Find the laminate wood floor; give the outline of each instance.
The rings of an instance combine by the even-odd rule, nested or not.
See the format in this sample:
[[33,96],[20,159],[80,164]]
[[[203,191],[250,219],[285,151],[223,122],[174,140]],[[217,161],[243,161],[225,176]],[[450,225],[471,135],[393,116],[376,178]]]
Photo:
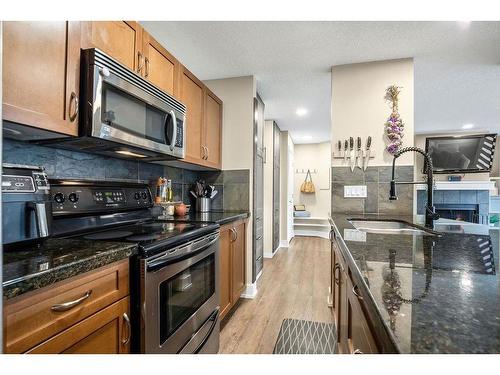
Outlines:
[[280,248],[272,259],[265,259],[263,273],[257,283],[258,293],[255,299],[240,299],[239,303],[226,317],[221,323],[220,347],[219,352],[224,354],[235,353],[241,354],[254,353],[272,353],[283,319],[291,318],[325,322],[333,322],[333,316],[331,310],[327,305],[327,298],[330,274],[330,242],[326,239],[314,237],[294,237],[289,248]]

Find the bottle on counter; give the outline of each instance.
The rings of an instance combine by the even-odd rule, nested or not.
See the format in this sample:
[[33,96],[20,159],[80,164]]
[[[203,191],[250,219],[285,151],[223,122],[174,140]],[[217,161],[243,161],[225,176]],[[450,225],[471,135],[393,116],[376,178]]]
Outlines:
[[166,179],[166,201],[169,202],[173,202],[173,195],[172,182],[169,178],[167,181]]

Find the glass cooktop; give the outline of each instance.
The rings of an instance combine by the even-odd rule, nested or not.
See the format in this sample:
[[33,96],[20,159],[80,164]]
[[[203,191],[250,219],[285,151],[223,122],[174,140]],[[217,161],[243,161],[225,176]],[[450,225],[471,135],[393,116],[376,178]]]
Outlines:
[[134,242],[139,245],[139,251],[148,256],[160,251],[166,247],[171,247],[204,235],[218,228],[218,224],[198,223],[171,223],[167,222],[151,221],[152,222],[139,223],[131,225],[117,227],[104,231],[87,234],[81,237],[87,240],[119,241]]

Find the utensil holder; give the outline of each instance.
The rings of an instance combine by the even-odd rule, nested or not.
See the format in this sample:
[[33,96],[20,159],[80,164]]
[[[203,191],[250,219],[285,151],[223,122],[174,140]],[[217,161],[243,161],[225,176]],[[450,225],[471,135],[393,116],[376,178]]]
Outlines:
[[208,212],[210,211],[211,203],[211,199],[209,198],[204,197],[202,198],[197,198],[196,201],[196,211],[199,212]]

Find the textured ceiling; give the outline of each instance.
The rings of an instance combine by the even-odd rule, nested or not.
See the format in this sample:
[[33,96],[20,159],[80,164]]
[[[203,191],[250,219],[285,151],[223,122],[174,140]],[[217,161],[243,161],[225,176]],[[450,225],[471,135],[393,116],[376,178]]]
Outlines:
[[[334,65],[398,58],[414,57],[415,91],[415,128],[418,133],[450,131],[460,131],[463,124],[472,123],[478,129],[500,132],[500,22],[325,22],[169,22],[157,21],[140,23],[202,80],[249,75],[255,75],[258,85],[258,91],[266,105],[266,119],[275,119],[281,129],[290,131],[296,144],[329,141],[330,115],[330,67]],[[297,116],[296,111],[300,106],[309,110],[305,117]]]

